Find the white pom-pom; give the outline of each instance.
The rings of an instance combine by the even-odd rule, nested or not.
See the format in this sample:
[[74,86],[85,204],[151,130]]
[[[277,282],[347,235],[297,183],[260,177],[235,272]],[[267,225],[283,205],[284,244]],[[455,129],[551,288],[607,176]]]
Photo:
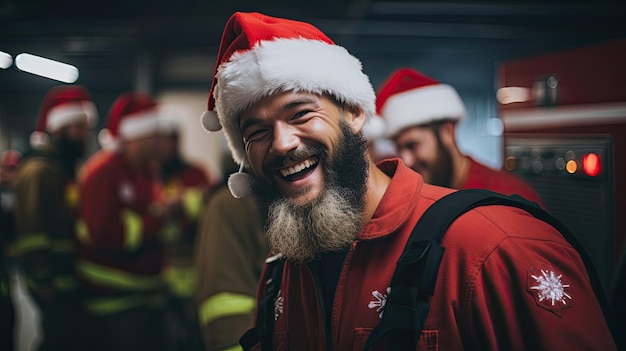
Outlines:
[[228,179],[228,186],[231,193],[235,198],[241,198],[249,196],[253,193],[250,184],[250,175],[246,173],[241,172],[237,172],[230,175]]
[[109,129],[105,128],[98,133],[97,138],[99,145],[103,148],[101,149],[112,150],[116,150],[119,143],[118,142],[111,134]]
[[44,132],[39,131],[35,131],[30,134],[29,140],[31,147],[37,149],[42,147],[48,143],[49,139],[48,135]]
[[366,140],[370,141],[378,139],[383,137],[385,133],[386,124],[383,118],[377,115],[372,116],[374,117],[368,119],[365,123],[362,130],[363,135]]
[[219,131],[221,128],[218,117],[217,118],[217,113],[213,111],[206,111],[202,114],[201,119],[201,123],[204,129],[208,131]]

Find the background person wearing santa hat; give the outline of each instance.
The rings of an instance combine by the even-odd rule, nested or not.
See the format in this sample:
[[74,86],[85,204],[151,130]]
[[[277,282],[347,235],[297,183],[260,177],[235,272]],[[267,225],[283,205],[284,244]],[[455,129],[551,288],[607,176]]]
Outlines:
[[393,72],[378,89],[376,105],[377,113],[385,119],[387,136],[395,142],[397,152],[407,166],[420,173],[427,183],[457,189],[485,189],[508,195],[517,194],[527,199],[541,204],[540,198],[528,184],[514,175],[501,170],[495,170],[479,163],[459,150],[456,141],[456,124],[465,117],[465,106],[453,86],[441,83],[411,68],[401,68]]
[[109,151],[89,159],[80,180],[81,201],[78,234],[80,245],[78,271],[86,289],[85,307],[90,316],[90,341],[89,350],[157,350],[163,346],[163,317],[162,310],[165,300],[164,282],[160,276],[164,258],[164,252],[159,236],[164,222],[183,210],[179,202],[164,205],[160,198],[161,191],[156,170],[157,124],[159,113],[159,104],[150,96],[142,93],[128,92],[117,98],[108,114],[107,127],[115,141],[115,146]]
[[84,156],[89,130],[97,121],[97,113],[90,94],[85,87],[74,85],[52,87],[44,98],[38,118],[36,129],[31,136],[32,150],[19,165],[14,183],[16,196],[14,211],[16,229],[18,234],[14,247],[28,284],[29,291],[41,313],[42,350],[84,350],[84,316],[81,307],[80,287],[75,274],[76,261],[75,242],[75,222],[77,218],[78,192],[76,182],[76,171],[80,159]]
[[[249,178],[240,172],[229,185],[235,196],[246,195],[246,179],[251,181],[251,189],[268,211],[266,231],[273,252],[264,269],[273,274],[260,279],[257,300],[261,313],[256,325],[261,328],[246,334],[242,344],[289,350],[360,350],[391,307],[387,300],[392,275],[412,229],[428,207],[452,190],[423,183],[422,177],[395,158],[375,164],[368,155],[361,131],[366,120],[375,116],[375,93],[358,60],[311,24],[252,13],[237,12],[227,22],[221,42],[208,107],[201,121],[207,130],[223,127],[235,160],[249,170]],[[565,349],[615,350],[615,345],[579,254],[553,227],[523,211],[509,206],[485,206],[465,213],[454,222],[443,239],[444,251],[429,311],[416,349],[458,350],[463,349],[500,350]],[[401,349],[414,341],[410,330],[385,334],[372,345],[371,350]],[[553,285],[554,299],[545,299],[537,287],[544,271]],[[409,318],[395,321],[403,327],[414,321]],[[276,291],[265,301],[266,286]],[[409,309],[405,306],[396,306],[395,311]],[[283,267],[281,272],[267,267]]]

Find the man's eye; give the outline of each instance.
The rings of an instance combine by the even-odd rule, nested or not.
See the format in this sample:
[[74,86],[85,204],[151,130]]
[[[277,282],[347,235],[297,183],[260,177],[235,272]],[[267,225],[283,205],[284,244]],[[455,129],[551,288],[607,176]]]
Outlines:
[[268,129],[259,129],[252,131],[244,138],[248,141],[257,141],[263,138],[267,135],[268,135],[269,131]]
[[303,110],[294,114],[294,117],[293,115],[292,120],[296,120],[301,118],[305,116],[312,111],[308,110]]

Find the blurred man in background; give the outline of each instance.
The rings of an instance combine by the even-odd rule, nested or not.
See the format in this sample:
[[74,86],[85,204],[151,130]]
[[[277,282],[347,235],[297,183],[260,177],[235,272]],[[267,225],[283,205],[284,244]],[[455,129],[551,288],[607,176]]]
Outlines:
[[166,202],[182,201],[183,211],[178,220],[172,220],[165,224],[162,237],[166,252],[166,256],[163,274],[168,290],[167,322],[168,328],[168,344],[170,350],[199,350],[202,346],[196,310],[192,299],[196,284],[196,274],[192,259],[194,242],[197,229],[198,220],[202,210],[204,196],[210,185],[210,181],[205,172],[199,165],[194,164],[183,157],[180,148],[182,135],[180,121],[169,118],[161,118],[158,122],[158,159],[160,167],[160,176],[163,187],[163,197]]
[[[196,301],[203,342],[206,350],[211,351],[237,349],[241,335],[254,325],[255,297],[258,282],[269,247],[263,231],[264,218],[253,197],[234,198],[224,182],[215,187],[208,198],[198,229],[198,235],[195,247],[194,260],[198,274],[198,285],[196,291]],[[225,155],[223,161],[224,180],[233,172],[238,170],[230,155]]]
[[15,222],[18,235],[15,244],[15,253],[19,258],[29,290],[41,313],[43,339],[41,350],[84,350],[86,346],[82,343],[84,320],[79,286],[76,279],[75,224],[77,218],[78,192],[76,182],[76,174],[79,161],[85,154],[89,128],[96,123],[97,113],[89,92],[83,86],[57,86],[48,91],[44,99],[38,118],[36,129],[31,135],[32,152],[20,163],[15,180]]
[[12,302],[10,281],[9,262],[12,257],[9,254],[9,246],[13,243],[16,234],[15,230],[13,209],[15,201],[13,183],[17,166],[22,157],[21,153],[15,150],[8,150],[0,154],[0,260],[0,345],[6,346],[8,350],[13,350],[14,340],[15,310]]
[[541,204],[540,198],[532,188],[522,180],[507,172],[493,169],[481,164],[460,151],[456,142],[456,127],[458,122],[464,118],[466,110],[461,98],[453,87],[439,82],[413,69],[403,68],[393,72],[379,88],[376,103],[377,114],[383,117],[386,123],[386,133],[395,143],[398,154],[406,165],[421,174],[427,183],[457,189],[485,189],[508,195],[517,194],[527,199]]
[[91,318],[90,350],[160,350],[163,346],[163,317],[162,310],[165,299],[163,282],[160,276],[164,258],[163,248],[159,236],[162,225],[180,212],[180,203],[165,204],[160,198],[161,188],[158,181],[156,164],[158,104],[153,98],[145,94],[130,92],[118,97],[109,111],[107,126],[114,142],[112,151],[88,160],[81,178],[80,189],[82,194],[78,232],[80,248],[79,274],[86,286],[87,300],[85,306]]

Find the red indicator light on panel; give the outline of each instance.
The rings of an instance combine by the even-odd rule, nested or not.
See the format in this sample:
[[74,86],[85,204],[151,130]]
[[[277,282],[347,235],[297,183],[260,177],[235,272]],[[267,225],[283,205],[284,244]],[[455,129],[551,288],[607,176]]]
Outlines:
[[589,153],[583,157],[583,169],[586,174],[590,176],[596,176],[600,173],[601,169],[601,164],[600,159],[598,155],[594,153]]

